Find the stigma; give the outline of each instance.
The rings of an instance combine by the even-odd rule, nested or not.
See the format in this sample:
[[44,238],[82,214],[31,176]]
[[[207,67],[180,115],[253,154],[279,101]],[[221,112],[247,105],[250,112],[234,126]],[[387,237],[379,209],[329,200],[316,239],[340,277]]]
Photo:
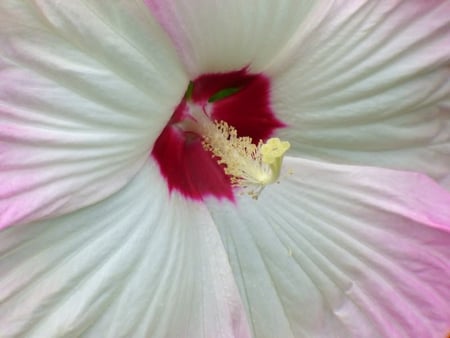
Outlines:
[[202,145],[205,150],[209,151],[219,164],[223,166],[225,174],[228,176],[233,187],[240,188],[243,194],[247,194],[256,200],[264,188],[268,185],[278,182],[281,170],[283,158],[286,152],[290,147],[290,143],[286,141],[282,141],[278,138],[269,138],[265,143],[261,140],[254,142],[251,137],[245,136],[238,136],[238,132],[235,128],[224,121],[212,121],[209,116],[206,105],[203,109],[193,105],[189,109],[190,113],[190,117],[181,122],[181,126],[184,131],[194,132],[202,137]]

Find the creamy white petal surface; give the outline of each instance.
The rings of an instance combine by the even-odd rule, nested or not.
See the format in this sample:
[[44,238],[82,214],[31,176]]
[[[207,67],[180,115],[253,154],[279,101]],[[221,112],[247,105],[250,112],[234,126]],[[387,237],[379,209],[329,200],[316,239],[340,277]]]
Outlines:
[[420,174],[361,167],[331,165],[312,161],[288,158],[285,165],[295,173],[282,179],[280,184],[266,188],[257,201],[243,195],[236,205],[225,206],[210,200],[210,206],[228,252],[243,300],[246,304],[255,336],[259,338],[284,337],[421,337],[443,337],[450,331],[450,261],[450,194],[428,178]]
[[170,43],[161,29],[154,21],[144,4],[132,1],[79,1],[63,3],[55,0],[35,1],[17,1],[3,0],[0,7],[0,227],[64,213],[95,202],[118,190],[135,174],[147,157],[153,142],[172,113],[174,107],[184,92],[187,80]]
[[441,181],[450,174],[450,1],[426,1],[392,0],[370,1],[351,0],[347,1],[329,1],[308,17],[303,27],[266,70],[273,79],[273,105],[279,117],[292,127],[281,131],[280,136],[290,140],[294,154],[345,163],[351,163],[403,169],[424,172]]
[[280,184],[267,187],[257,202],[244,195],[235,204],[208,200],[213,218],[203,204],[191,202],[175,193],[169,196],[167,183],[148,157],[154,142],[185,92],[188,80],[207,72],[236,71],[243,68],[269,76],[272,83],[271,102],[277,117],[290,125],[280,135],[292,143],[292,154],[340,162],[409,169],[424,172],[443,182],[450,182],[449,110],[450,1],[395,0],[365,1],[229,0],[78,0],[0,0],[0,227],[14,225],[0,231],[0,337],[66,337],[247,338],[253,329],[255,338],[340,337],[443,337],[450,332],[450,195],[433,181],[421,174],[362,167],[342,166],[288,157],[286,167],[294,172],[283,176]]
[[11,227],[1,233],[0,248],[0,277],[2,287],[0,291],[0,317],[2,337],[118,337],[187,337],[210,338],[249,337],[244,311],[217,231],[205,207],[176,196],[169,197],[154,165],[147,165],[128,186],[101,203],[53,220]]
[[214,0],[144,0],[149,6],[153,14],[169,34],[181,57],[192,79],[205,72],[221,72],[240,69],[247,66],[253,71],[259,71],[270,62],[291,37],[314,6],[314,1],[281,0],[277,1],[269,0],[230,0],[226,1]]

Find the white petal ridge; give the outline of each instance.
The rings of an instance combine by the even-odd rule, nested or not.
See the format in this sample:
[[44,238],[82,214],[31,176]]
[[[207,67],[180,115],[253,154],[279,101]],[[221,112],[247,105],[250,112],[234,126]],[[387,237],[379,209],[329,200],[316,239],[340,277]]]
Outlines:
[[300,159],[286,158],[286,167],[295,172],[281,179],[281,184],[266,188],[257,201],[245,196],[239,198],[238,207],[213,201],[208,202],[228,252],[233,270],[256,338],[281,337],[443,337],[448,333],[450,320],[450,262],[450,195],[430,179],[420,174],[365,167],[333,165]]
[[341,163],[368,165],[423,172],[443,182],[450,174],[450,2],[445,0],[431,1],[386,0],[376,1],[351,0],[347,1],[322,1],[307,18],[298,32],[265,70],[273,79],[272,102],[277,115],[291,127],[281,131],[280,137],[287,139],[293,144],[291,154]]
[[180,337],[217,338],[250,337],[245,316],[220,239],[207,210],[202,204],[188,202],[174,195],[170,197],[155,165],[146,165],[142,171],[122,190],[103,202],[56,219],[8,228],[0,232],[0,321],[2,325],[2,337],[118,337],[152,337],[159,338]]
[[171,38],[186,69],[192,79],[203,73],[232,71],[249,66],[251,71],[258,72],[265,67],[291,37],[310,12],[315,5],[314,1],[281,0],[277,1],[267,0],[249,0],[243,1],[237,0],[221,1],[199,0],[144,0],[148,5],[152,13]]
[[0,227],[27,222],[66,213],[101,200],[119,189],[133,177],[146,159],[152,144],[169,118],[184,91],[187,80],[171,44],[149,14],[145,6],[136,2],[113,1],[107,4],[102,1],[79,1],[66,3],[62,7],[60,1],[23,1],[5,0],[0,3],[0,182]]

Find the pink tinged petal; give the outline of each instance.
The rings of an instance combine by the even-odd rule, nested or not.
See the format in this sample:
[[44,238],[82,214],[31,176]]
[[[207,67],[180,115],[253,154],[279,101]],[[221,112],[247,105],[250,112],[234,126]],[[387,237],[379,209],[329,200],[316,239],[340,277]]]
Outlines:
[[203,73],[211,73],[229,71],[240,69],[250,64],[250,71],[258,72],[277,54],[279,50],[291,37],[309,13],[316,1],[309,1],[283,0],[278,1],[266,0],[251,0],[245,1],[237,0],[221,1],[199,0],[144,0],[155,17],[171,38],[191,78],[195,78]]
[[281,136],[291,141],[293,151],[304,156],[349,163],[365,164],[424,172],[437,179],[445,179],[450,173],[450,112],[449,108],[450,90],[450,1],[433,1],[383,0],[379,1],[345,1],[325,2],[306,21],[302,30],[284,48],[266,71],[273,79],[273,106],[279,117],[293,128],[282,131]]
[[222,202],[210,201],[213,217],[217,222],[253,326],[255,337],[399,337],[445,337],[450,330],[450,261],[450,194],[428,178],[420,174],[365,167],[333,165],[287,157],[285,165],[295,173],[285,177],[281,182],[263,193],[257,201],[247,197],[239,197],[237,205],[226,205]]
[[60,1],[15,1],[5,0],[0,5],[0,183],[0,227],[65,213],[96,202],[118,190],[132,178],[146,159],[152,143],[166,122],[176,103],[182,95],[187,82],[168,40],[142,4],[118,2],[113,5],[95,1],[73,2],[60,6]]
[[170,198],[165,188],[165,183],[158,175],[156,165],[146,165],[124,189],[98,204],[56,219],[8,228],[0,232],[0,315],[2,337],[149,337],[244,338],[250,336],[243,308],[217,231],[204,205],[189,202],[179,196]]
[[[277,128],[285,127],[283,123],[276,118],[271,108],[270,97],[270,80],[263,75],[249,74],[246,69],[227,73],[203,75],[193,81],[193,88],[189,102],[196,105],[201,110],[206,104],[211,111],[211,121],[224,121],[236,128],[240,136],[250,136],[256,144],[259,140],[265,140],[271,136]],[[207,196],[213,196],[219,199],[235,200],[230,181],[223,169],[212,156],[210,152],[204,150],[202,143],[202,135],[183,131],[176,125],[186,117],[188,108],[185,97],[175,111],[172,117],[156,141],[152,151],[152,156],[158,163],[162,176],[166,179],[169,191],[178,191],[189,199],[202,200]],[[232,95],[212,103],[207,101],[215,94],[227,88],[235,88],[239,90]]]

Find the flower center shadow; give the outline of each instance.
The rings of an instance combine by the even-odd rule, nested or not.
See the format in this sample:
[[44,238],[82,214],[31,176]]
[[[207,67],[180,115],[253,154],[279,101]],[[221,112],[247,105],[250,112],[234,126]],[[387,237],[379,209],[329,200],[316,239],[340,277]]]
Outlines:
[[250,139],[256,146],[260,140],[265,141],[273,134],[276,129],[286,126],[274,116],[270,102],[270,80],[262,74],[248,74],[247,69],[237,71],[217,74],[206,74],[199,77],[190,83],[183,98],[176,108],[172,116],[156,141],[151,154],[158,164],[162,175],[165,179],[170,192],[177,191],[187,198],[201,201],[207,196],[234,201],[234,192],[233,187],[236,183],[236,179],[228,173],[225,161],[219,161],[208,146],[205,147],[205,125],[210,122],[199,124],[200,113],[212,123],[216,121],[227,124],[235,131],[237,137]]

